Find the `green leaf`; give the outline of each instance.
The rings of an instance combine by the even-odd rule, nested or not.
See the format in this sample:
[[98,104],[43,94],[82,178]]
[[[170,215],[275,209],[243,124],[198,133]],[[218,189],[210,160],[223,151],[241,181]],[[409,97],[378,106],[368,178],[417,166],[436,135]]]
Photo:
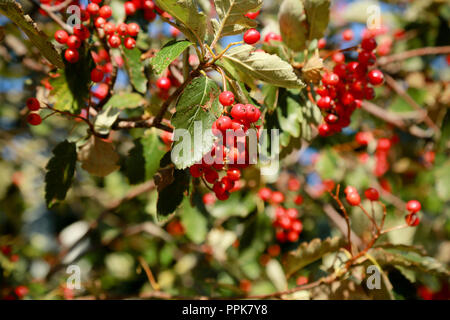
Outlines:
[[450,161],[445,162],[442,166],[436,168],[434,175],[435,177],[436,187],[436,191],[438,195],[442,200],[446,201],[450,200]]
[[207,220],[196,208],[191,206],[188,198],[185,198],[179,211],[181,222],[185,228],[187,237],[196,244],[199,244],[205,241],[208,229],[207,226]]
[[309,40],[318,39],[322,38],[324,34],[329,22],[330,10],[330,0],[304,0],[304,6],[306,13],[309,30]]
[[175,211],[182,202],[184,197],[184,193],[189,190],[190,179],[190,175],[188,170],[174,170],[173,175],[173,182],[166,186],[161,190],[159,190],[157,205],[157,214],[158,220],[162,220]]
[[150,134],[134,141],[134,146],[130,151],[126,163],[126,171],[130,184],[137,184],[153,178],[160,166],[160,161],[166,152],[165,144],[160,140],[156,130],[151,130]]
[[180,41],[172,40],[164,45],[162,49],[157,53],[155,57],[150,60],[150,62],[157,74],[161,74],[169,65],[193,43],[188,41]]
[[68,190],[71,186],[75,170],[76,162],[77,158],[76,145],[75,143],[71,143],[66,140],[56,146],[53,151],[53,156],[48,163],[46,167],[47,172],[45,178],[45,196],[47,204],[49,207],[56,201],[61,201],[65,199]]
[[235,35],[241,33],[248,28],[253,28],[257,26],[255,21],[244,16],[248,12],[253,12],[258,11],[262,4],[262,0],[215,0],[214,2],[218,16],[221,21],[212,20],[212,25],[216,35],[219,35],[219,38],[224,36]]
[[206,26],[206,17],[204,13],[198,11],[198,7],[196,1],[192,0],[155,0],[156,5],[163,10],[167,12],[181,24],[180,29],[191,42],[197,43],[203,45],[203,41],[205,36]]
[[116,94],[111,97],[105,105],[104,108],[111,107],[119,109],[119,110],[130,109],[136,108],[145,104],[145,100],[142,95],[141,95],[137,93],[119,93],[121,94]]
[[[184,169],[201,160],[204,154],[210,151],[213,144],[213,137],[211,131],[212,124],[222,114],[222,107],[217,98],[219,91],[217,84],[212,80],[206,77],[197,77],[186,88],[180,98],[177,105],[176,112],[173,116],[171,122],[176,130],[183,129],[185,132],[175,131],[172,159],[178,169]],[[186,153],[189,149],[192,152]]]
[[118,109],[111,106],[107,106],[109,107],[104,108],[100,111],[96,117],[94,124],[95,131],[99,133],[99,134],[106,135],[108,134],[112,126],[119,116],[121,111]]
[[306,49],[306,42],[308,39],[308,25],[302,1],[300,0],[284,0],[280,7],[278,18],[280,27],[280,31],[282,36],[283,42],[291,49],[295,51],[300,51]]
[[254,52],[255,48],[253,46],[245,45],[241,45],[232,48],[222,57],[227,60],[236,68],[246,73],[254,78],[276,86],[288,88],[301,88],[305,86],[303,82],[297,77],[291,65],[275,55],[271,55],[263,52]]
[[345,240],[339,237],[332,238],[328,238],[324,240],[318,239],[314,239],[311,241],[302,243],[294,252],[290,252],[283,258],[283,263],[287,277],[289,277],[296,272],[306,266],[316,261],[326,254],[331,252],[336,251],[344,244]]
[[130,79],[131,83],[136,90],[137,91],[143,94],[145,94],[147,90],[147,79],[144,72],[144,65],[140,58],[141,56],[141,51],[136,47],[130,50],[122,46],[122,51],[124,58],[125,65]]
[[66,63],[65,69],[58,69],[58,77],[50,79],[50,83],[53,88],[50,94],[50,101],[54,103],[53,107],[58,110],[62,111],[66,111],[77,114],[84,108],[89,97],[89,84],[91,83],[90,74],[93,67],[93,62],[91,57],[87,50],[79,48],[80,57],[77,63]]
[[58,68],[63,68],[64,64],[61,56],[52,44],[48,41],[48,37],[40,30],[38,28],[36,24],[29,15],[25,15],[20,4],[13,0],[2,0],[0,3],[0,13],[1,13],[13,21],[28,37],[31,41],[39,50],[42,55]]
[[327,149],[322,153],[317,162],[315,167],[322,179],[331,179],[335,181],[340,181],[344,173],[340,168],[343,168],[342,164],[342,160],[337,152],[331,149]]

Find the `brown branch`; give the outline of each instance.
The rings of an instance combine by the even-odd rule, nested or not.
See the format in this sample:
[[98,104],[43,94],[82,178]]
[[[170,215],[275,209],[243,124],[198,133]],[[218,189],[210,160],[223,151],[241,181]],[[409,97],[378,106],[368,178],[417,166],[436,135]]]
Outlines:
[[429,55],[450,54],[450,46],[444,46],[440,47],[428,47],[417,49],[412,50],[399,53],[384,57],[379,58],[378,65],[383,66],[394,62],[401,61],[414,57],[421,56]]
[[53,12],[52,7],[51,7],[44,5],[41,4],[36,1],[33,1],[34,4],[47,13],[50,18],[54,21],[62,28],[70,34],[73,34],[73,28],[72,28],[63,21],[58,15]]

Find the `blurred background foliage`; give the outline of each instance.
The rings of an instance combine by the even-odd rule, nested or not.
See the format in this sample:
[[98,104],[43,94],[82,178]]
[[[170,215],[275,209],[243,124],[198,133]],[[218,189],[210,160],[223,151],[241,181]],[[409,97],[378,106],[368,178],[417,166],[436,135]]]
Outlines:
[[[250,294],[264,294],[294,286],[297,276],[307,276],[310,282],[323,276],[339,254],[325,255],[297,271],[286,283],[279,256],[268,256],[268,247],[276,243],[270,217],[270,210],[255,196],[259,188],[266,182],[287,194],[286,206],[299,208],[304,229],[297,242],[280,246],[282,253],[295,249],[303,242],[341,235],[324,212],[324,206],[333,200],[323,192],[323,179],[331,179],[343,185],[353,185],[359,190],[372,186],[385,190],[381,197],[388,207],[388,227],[404,222],[404,201],[416,199],[422,202],[421,222],[418,227],[393,232],[379,240],[398,244],[422,246],[435,263],[450,265],[450,111],[450,70],[445,55],[421,56],[389,64],[385,69],[428,114],[441,135],[428,135],[430,128],[418,124],[417,131],[426,134],[421,137],[395,127],[363,110],[358,110],[344,133],[328,138],[318,138],[302,145],[302,149],[287,155],[277,176],[260,178],[257,168],[245,171],[246,187],[227,201],[205,206],[202,201],[203,188],[195,184],[175,215],[163,222],[156,219],[157,193],[150,181],[144,184],[146,192],[127,200],[140,187],[130,186],[125,166],[105,178],[94,178],[77,166],[76,177],[65,201],[48,209],[44,197],[45,168],[54,147],[69,136],[73,142],[84,136],[88,126],[59,117],[51,117],[37,127],[27,126],[25,119],[25,99],[38,95],[43,75],[39,53],[10,21],[0,15],[1,33],[4,37],[0,44],[0,246],[0,296],[14,298],[14,289],[23,284],[29,288],[26,298],[41,299],[151,297],[156,287],[171,295],[192,297],[201,295],[238,296],[247,291],[247,280],[251,283]],[[379,44],[390,41],[390,55],[418,48],[450,45],[449,36],[450,7],[447,1],[432,0],[400,1],[380,1],[386,33],[378,37]],[[443,272],[431,273],[431,267],[386,266],[396,299],[448,298],[448,276]],[[371,1],[334,1],[327,35],[327,49],[347,47],[358,44],[365,25],[365,11]],[[369,145],[367,150],[348,148],[360,130],[379,132],[381,136],[396,137],[397,142],[389,155],[390,169],[380,178],[373,175],[375,146]],[[376,104],[409,126],[416,110],[387,85],[377,89]],[[364,292],[343,281],[327,288],[298,292],[290,298],[374,298],[371,293]],[[158,20],[148,26],[149,42],[140,43],[141,49],[160,48],[171,36],[169,28]],[[265,0],[259,22],[266,27],[263,32],[278,32],[277,11],[281,1]],[[114,132],[112,137],[124,165],[134,137],[142,136],[144,128],[127,132]],[[25,11],[35,19],[46,34],[53,34],[57,26],[49,19],[42,16],[31,2],[22,1]],[[81,268],[81,290],[66,289],[67,263],[74,263]],[[352,214],[353,229],[363,239],[367,239],[367,220],[356,209]],[[301,192],[287,191],[287,179],[296,176],[302,183]],[[127,74],[121,69],[117,90],[129,90]],[[340,33],[349,27],[355,32],[354,40],[343,43]],[[305,202],[297,207],[292,200],[300,192]],[[65,252],[88,230],[92,231],[69,252]],[[120,11],[122,1],[112,0],[113,7]],[[154,283],[149,283],[146,267],[151,269]],[[223,45],[234,40],[231,36]]]

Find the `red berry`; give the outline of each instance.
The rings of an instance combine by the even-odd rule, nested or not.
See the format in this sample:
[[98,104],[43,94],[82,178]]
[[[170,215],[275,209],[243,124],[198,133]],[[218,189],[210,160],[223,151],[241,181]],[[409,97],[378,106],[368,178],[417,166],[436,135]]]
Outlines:
[[301,233],[303,229],[303,226],[301,221],[300,220],[296,220],[292,222],[291,226],[291,230],[297,232],[297,233]]
[[420,220],[416,213],[412,212],[405,216],[405,220],[408,226],[412,226],[413,227],[417,226],[420,222]]
[[103,5],[99,10],[99,14],[102,18],[106,19],[110,18],[112,14],[112,10],[110,6],[106,5]]
[[94,68],[91,72],[91,80],[94,82],[99,82],[103,80],[104,74],[100,68]]
[[361,43],[361,48],[362,46],[363,50],[370,52],[374,50],[377,46],[376,40],[373,38],[365,38],[367,39],[363,39]]
[[294,242],[298,240],[299,236],[299,234],[295,231],[289,231],[287,235],[287,240],[291,242]]
[[117,31],[120,36],[126,36],[128,33],[128,25],[124,23],[119,23],[117,27]]
[[26,286],[20,285],[22,286],[17,286],[14,291],[17,296],[17,297],[21,298],[28,294],[29,290]]
[[335,63],[340,64],[337,66],[343,66],[338,68],[345,68],[345,65],[342,64],[345,62],[345,55],[341,52],[337,52],[333,54],[332,59]]
[[277,220],[277,224],[282,228],[286,230],[289,230],[291,226],[292,221],[286,216],[282,216]]
[[77,62],[79,58],[79,54],[77,50],[71,49],[66,49],[64,55],[65,59],[70,63],[75,63]]
[[320,108],[325,110],[330,108],[331,106],[331,101],[332,101],[330,97],[329,96],[326,96],[322,97],[318,100],[317,105]]
[[125,14],[128,16],[133,15],[136,13],[136,7],[134,3],[130,1],[128,1],[124,3]]
[[100,100],[103,100],[108,94],[109,90],[109,86],[105,83],[100,83],[96,88],[93,93],[94,97],[95,97]]
[[243,121],[244,120],[247,118],[247,111],[246,107],[242,104],[237,104],[235,105],[234,105],[231,111],[231,115],[234,119]]
[[276,244],[274,245],[269,246],[267,250],[268,254],[272,257],[276,257],[280,254],[281,250],[280,246]]
[[339,121],[339,117],[334,114],[327,114],[327,115],[324,119],[326,123],[331,124],[333,124]]
[[121,42],[121,40],[119,36],[115,34],[113,34],[108,38],[108,42],[109,44],[112,48],[116,48],[120,46]]
[[234,186],[234,182],[227,176],[224,177],[220,180],[226,191],[230,191]]
[[230,169],[227,171],[227,175],[232,181],[236,181],[240,179],[241,177],[241,171],[238,169]]
[[133,37],[137,36],[140,30],[140,28],[138,24],[136,23],[131,23],[127,25],[128,35],[132,36]]
[[261,113],[259,109],[253,105],[249,104],[247,104],[246,106],[245,104],[246,112],[246,118],[245,120],[250,123],[253,123],[258,121],[261,115]]
[[106,20],[102,17],[98,17],[96,18],[94,23],[96,28],[101,28],[106,24]]
[[280,191],[276,191],[272,193],[270,201],[276,204],[279,204],[283,202],[284,202],[285,198],[283,194],[284,193],[278,192]]
[[98,4],[94,3],[89,3],[86,8],[87,12],[92,15],[97,15],[99,11],[99,9],[100,9]]
[[260,33],[255,29],[250,29],[246,31],[243,38],[245,43],[246,43],[250,45],[257,43],[260,39]]
[[357,189],[355,187],[351,186],[347,186],[344,191],[345,194],[347,195],[351,193],[357,193]]
[[361,51],[358,56],[358,60],[360,63],[361,64],[366,66],[368,65],[372,65],[375,63],[376,59],[375,55],[372,53],[365,51]]
[[276,232],[276,238],[278,242],[283,243],[286,241],[286,235],[283,230],[280,230]]
[[26,104],[27,108],[31,111],[36,111],[40,109],[40,104],[38,100],[36,98],[32,97],[27,99]]
[[358,132],[355,136],[355,141],[359,144],[363,146],[365,146],[369,144],[369,143],[372,139],[372,134],[369,132]]
[[218,180],[219,177],[218,172],[211,168],[206,168],[205,171],[205,180],[209,183],[213,184],[214,183]]
[[112,22],[108,22],[104,24],[103,27],[104,32],[108,35],[110,35],[114,34],[116,30],[116,26]]
[[302,286],[308,283],[308,278],[304,276],[299,276],[296,280],[297,287],[298,286]]
[[378,140],[378,143],[376,149],[378,151],[382,151],[386,152],[389,151],[392,145],[390,140],[386,138],[382,138]]
[[234,102],[234,100],[235,98],[233,93],[229,91],[224,91],[219,95],[219,99],[220,103],[224,106],[231,106]]
[[88,28],[83,25],[77,25],[73,28],[74,34],[81,40],[79,41],[83,41],[89,37],[90,33],[88,29]]
[[145,9],[150,10],[154,10],[155,8],[155,6],[152,0],[147,0],[143,1],[143,3],[142,7]]
[[318,49],[322,49],[325,48],[326,44],[326,39],[324,38],[322,38],[318,40],[318,45],[317,43]]
[[371,70],[368,74],[368,79],[371,85],[378,86],[384,83],[384,76],[382,72],[380,70],[374,69],[375,70]]
[[333,86],[337,85],[339,82],[339,77],[337,74],[333,73],[325,73],[322,78],[322,82],[326,85]]
[[135,48],[136,44],[136,40],[134,38],[128,37],[126,39],[125,37],[124,44],[125,48],[130,49],[130,50],[134,48]]
[[288,189],[291,191],[298,191],[300,189],[301,185],[300,181],[296,178],[294,177],[290,177],[288,181]]
[[232,123],[232,121],[230,117],[226,116],[220,116],[216,121],[217,128],[223,132],[229,129],[231,129]]
[[67,46],[71,49],[77,49],[81,46],[81,42],[79,38],[75,35],[70,35],[72,36],[69,36],[66,42]]
[[27,122],[31,125],[36,126],[41,124],[42,122],[42,120],[39,114],[35,113],[30,113],[27,117]]
[[298,216],[298,210],[294,208],[290,208],[286,210],[286,216],[292,220],[295,220]]
[[215,192],[216,196],[222,194],[226,192],[225,186],[219,181],[215,183],[213,187],[213,191]]
[[419,212],[421,209],[421,205],[419,201],[415,200],[411,200],[407,202],[406,207],[406,208],[409,212],[414,213]]
[[198,164],[194,164],[189,168],[191,176],[195,178],[201,177],[202,176],[204,171],[202,165]]
[[294,203],[297,205],[301,205],[303,202],[303,197],[301,195],[297,195],[294,200]]
[[268,32],[270,33],[267,33],[264,39],[264,42],[269,43],[273,40],[276,41],[282,41],[282,37],[279,35],[273,32]]
[[271,189],[264,187],[266,188],[261,188],[258,192],[258,196],[264,201],[269,201],[271,199],[272,193]]
[[157,14],[152,10],[144,10],[144,16],[145,20],[150,21],[150,22],[156,19]]
[[352,30],[351,29],[347,29],[342,33],[342,37],[344,41],[350,41],[352,40],[354,35]]
[[351,192],[346,195],[346,199],[348,203],[352,206],[358,206],[360,204],[361,200],[361,199],[358,193],[356,192]]
[[365,190],[365,197],[371,201],[378,201],[379,197],[379,192],[374,188],[369,188]]
[[65,44],[67,41],[69,37],[68,33],[64,30],[57,30],[55,33],[54,37],[57,42],[61,44]]
[[239,287],[241,290],[242,291],[246,293],[250,292],[251,288],[251,282],[249,280],[245,279],[244,279],[240,281],[240,283]]
[[91,2],[98,4],[99,4],[103,1],[101,0],[91,0]]
[[167,91],[171,88],[172,85],[170,79],[166,77],[162,77],[158,79],[156,83],[157,86],[160,90]]
[[260,11],[256,11],[258,12],[250,12],[244,15],[248,18],[251,19],[252,19],[252,20],[257,18],[260,13]]
[[215,203],[216,199],[212,193],[207,193],[203,196],[202,200],[205,205],[213,205]]
[[318,130],[320,136],[324,137],[330,134],[331,130],[331,129],[327,123],[322,123],[324,124],[319,125]]

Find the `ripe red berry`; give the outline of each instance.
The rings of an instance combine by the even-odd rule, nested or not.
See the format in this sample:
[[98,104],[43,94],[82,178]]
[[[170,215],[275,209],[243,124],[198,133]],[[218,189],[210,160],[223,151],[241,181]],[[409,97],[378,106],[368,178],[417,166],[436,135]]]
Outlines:
[[246,14],[245,15],[247,18],[252,19],[252,20],[257,18],[260,13],[260,11],[256,11],[258,12],[249,12]]
[[119,23],[117,26],[117,33],[121,36],[126,36],[128,33],[128,25],[124,23]]
[[258,192],[258,196],[264,201],[269,201],[271,199],[272,193],[271,189],[264,187],[265,188],[261,188]]
[[126,39],[125,37],[124,44],[125,48],[130,49],[130,50],[134,48],[135,48],[136,44],[136,40],[134,38],[128,37]]
[[358,57],[358,61],[359,61],[361,65],[365,66],[369,65],[373,65],[376,61],[376,57],[373,53],[365,51],[363,51],[359,53]]
[[371,85],[378,86],[384,83],[384,76],[382,72],[380,70],[374,69],[375,70],[371,70],[368,74],[368,79]]
[[33,97],[31,97],[27,99],[26,104],[27,108],[31,111],[36,111],[40,109],[40,105],[39,101],[35,98]]
[[90,35],[88,28],[83,25],[79,24],[81,25],[76,25],[73,29],[74,35],[75,35],[82,41],[86,40]]
[[255,29],[250,29],[246,31],[243,38],[245,43],[246,43],[250,45],[257,43],[260,39],[260,32]]
[[57,30],[55,33],[54,37],[57,42],[61,44],[65,44],[67,41],[69,37],[68,33],[64,30]]
[[144,16],[145,20],[149,21],[150,22],[155,20],[157,16],[157,14],[152,10],[144,10]]
[[298,210],[294,208],[290,208],[286,210],[286,216],[292,220],[295,220],[298,216]]
[[337,85],[339,82],[339,77],[337,74],[333,73],[325,73],[322,78],[322,82],[326,85],[333,86]]
[[417,226],[420,222],[420,220],[416,213],[412,212],[405,216],[405,220],[408,226],[412,226],[413,227]]
[[99,83],[98,85],[93,92],[94,97],[95,97],[100,100],[102,100],[108,95],[109,89],[109,88],[108,84],[104,83]]
[[100,28],[104,27],[105,23],[106,25],[106,20],[102,17],[98,17],[96,18],[94,23],[96,28]]
[[308,283],[308,278],[304,276],[299,276],[296,280],[297,287],[298,286],[300,286],[304,285]]
[[329,124],[333,124],[337,122],[338,122],[339,118],[339,117],[334,114],[327,114],[325,118],[324,117],[325,122]]
[[415,200],[411,200],[407,202],[406,207],[406,208],[409,212],[414,213],[419,212],[421,209],[421,205],[419,201]]
[[330,97],[329,96],[326,96],[322,97],[318,100],[317,105],[320,108],[325,110],[330,108],[331,106],[331,101],[332,101]]
[[268,254],[272,257],[276,257],[280,254],[281,250],[280,246],[276,244],[274,245],[269,246],[267,250]]
[[301,185],[300,181],[296,178],[294,177],[290,177],[288,181],[288,189],[291,191],[298,191],[300,189]]
[[103,5],[99,10],[99,14],[102,18],[106,19],[110,18],[112,14],[112,10],[110,6],[106,5]]
[[372,134],[369,132],[358,132],[355,136],[355,141],[359,144],[363,146],[365,146],[369,144],[369,143],[372,139]]
[[370,52],[374,50],[377,46],[376,40],[375,39],[371,37],[372,38],[367,38],[363,39],[361,43],[361,48],[362,46],[363,50]]
[[202,176],[204,171],[202,165],[198,164],[194,164],[189,168],[191,176],[195,178],[201,177]]
[[17,297],[21,298],[28,294],[29,290],[28,287],[21,285],[19,286],[17,286],[14,291],[17,296]]
[[121,42],[121,38],[118,35],[114,34],[108,38],[108,42],[109,44],[112,48],[116,48],[120,46]]
[[299,236],[299,234],[295,231],[289,231],[287,235],[287,240],[291,242],[294,242],[298,240]]
[[357,189],[355,187],[351,186],[347,186],[344,191],[345,194],[347,195],[351,193],[357,193]]
[[140,28],[138,24],[136,23],[130,23],[127,25],[128,35],[132,37],[133,37],[137,36],[140,30]]
[[136,13],[136,7],[134,3],[130,1],[128,1],[124,3],[125,14],[128,16],[133,15]]
[[280,191],[276,191],[272,193],[271,198],[270,200],[275,204],[279,204],[283,202],[284,202],[285,198],[283,194],[284,193],[278,192]]
[[242,121],[246,119],[247,117],[247,110],[244,104],[237,104],[235,105],[234,105],[231,111],[231,115],[234,119]]
[[230,117],[226,116],[220,116],[216,121],[217,128],[223,132],[229,129],[231,129],[232,123],[232,121]]
[[351,192],[346,195],[346,199],[348,203],[352,206],[358,206],[360,204],[361,200],[361,199],[358,193],[356,192]]
[[329,135],[331,130],[331,129],[327,123],[321,123],[323,124],[319,125],[318,130],[320,136],[325,137]]
[[234,98],[235,100],[234,94],[230,91],[224,91],[219,95],[219,99],[220,103],[224,106],[231,106],[234,102]]
[[336,67],[344,69],[345,67],[345,65],[343,64],[345,61],[345,55],[341,52],[337,52],[332,55],[332,60],[339,65],[336,66]]
[[352,30],[351,29],[347,29],[342,33],[342,37],[344,41],[351,41],[353,38],[354,34]]
[[379,192],[374,188],[369,188],[365,190],[365,196],[368,200],[373,201],[378,201],[379,199]]
[[77,49],[81,46],[81,42],[79,38],[75,35],[70,35],[72,36],[69,36],[66,42],[67,46],[71,49]]
[[94,82],[99,82],[103,80],[104,74],[102,70],[100,68],[96,67],[91,72],[91,80]]
[[66,49],[64,55],[65,59],[70,63],[75,63],[77,62],[79,58],[79,54],[77,50],[71,49]]
[[273,32],[268,32],[270,33],[267,33],[264,39],[264,42],[269,43],[273,40],[276,41],[282,41],[282,37],[279,35]]
[[318,45],[317,43],[318,49],[322,49],[325,48],[326,44],[326,39],[324,38],[322,38],[318,40]]
[[291,230],[297,233],[301,233],[303,229],[303,226],[301,221],[300,220],[296,220],[292,222],[291,226]]
[[92,15],[97,15],[99,11],[99,9],[100,9],[98,4],[94,3],[89,3],[86,8],[87,12]]
[[157,80],[156,84],[159,89],[164,91],[168,91],[171,87],[172,85],[170,79],[166,77],[161,77]]
[[378,140],[378,143],[376,149],[378,151],[382,151],[386,152],[389,151],[392,145],[390,140],[386,138],[382,138]]
[[286,241],[286,235],[284,231],[282,230],[278,230],[276,233],[276,238],[278,242],[283,243]]
[[241,177],[241,171],[238,169],[230,169],[227,171],[227,175],[232,181],[236,181],[240,179]]
[[303,197],[301,195],[297,195],[294,200],[294,203],[297,205],[301,205],[303,202]]
[[214,183],[218,180],[219,176],[217,172],[213,169],[208,167],[208,168],[205,169],[205,180],[209,183],[213,184]]
[[142,5],[143,9],[152,10],[156,9],[155,8],[155,5],[152,0],[145,0]]
[[39,114],[35,113],[30,113],[27,117],[27,122],[31,125],[36,126],[41,124],[42,122],[42,120]]
[[116,26],[112,22],[108,22],[104,24],[103,27],[104,32],[108,35],[110,35],[114,34],[116,30]]
[[261,115],[261,113],[259,109],[253,105],[249,104],[247,104],[246,106],[245,104],[246,112],[246,122],[251,123],[257,122],[259,119]]
[[202,200],[205,205],[213,205],[216,201],[216,199],[212,193],[206,193],[205,195],[204,193]]

